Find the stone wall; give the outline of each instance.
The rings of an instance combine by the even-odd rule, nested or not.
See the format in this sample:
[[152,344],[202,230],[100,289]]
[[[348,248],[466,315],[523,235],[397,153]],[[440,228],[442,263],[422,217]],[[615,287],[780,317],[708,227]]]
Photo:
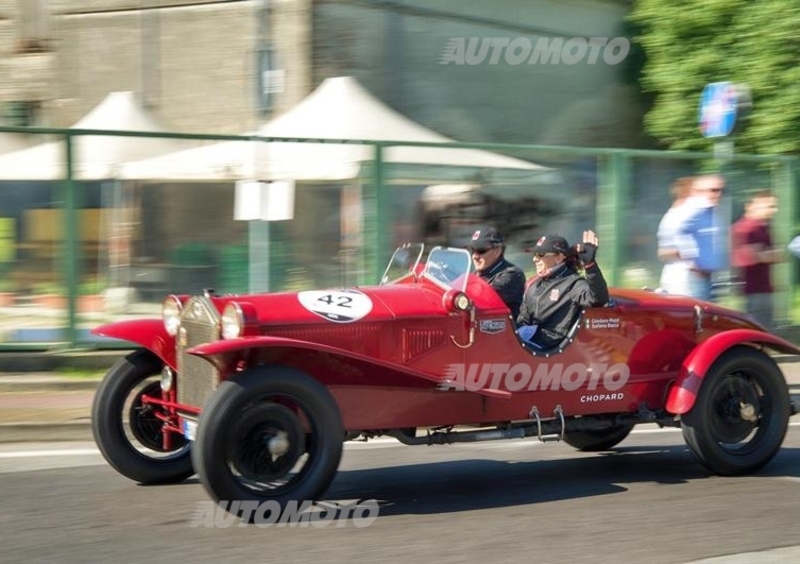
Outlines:
[[[262,2],[255,0],[231,2],[187,0],[96,0],[77,3],[67,0],[50,2],[51,52],[33,55],[20,53],[17,47],[20,23],[16,0],[0,0],[0,102],[34,100],[42,102],[42,113],[38,125],[68,128],[112,91],[135,90],[168,128],[178,131],[240,134],[257,128],[265,118],[257,112],[256,81],[256,56]],[[279,63],[285,71],[285,90],[276,96],[275,110],[291,107],[311,90],[309,68],[311,0],[286,0],[273,4],[270,31],[279,53]]]

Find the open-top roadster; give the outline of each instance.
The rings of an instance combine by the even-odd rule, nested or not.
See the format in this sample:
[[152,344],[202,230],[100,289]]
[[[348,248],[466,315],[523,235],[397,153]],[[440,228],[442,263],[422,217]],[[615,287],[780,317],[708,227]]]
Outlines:
[[95,333],[142,345],[109,370],[97,392],[92,411],[94,438],[107,461],[120,473],[140,483],[175,483],[195,473],[214,500],[271,501],[318,500],[337,472],[344,440],[388,435],[410,446],[538,436],[540,440],[560,439],[582,451],[610,450],[641,422],[680,427],[691,451],[709,470],[725,476],[752,472],[769,462],[781,446],[793,409],[782,372],[768,352],[800,353],[797,346],[767,332],[743,314],[704,302],[642,290],[612,290],[608,306],[584,310],[566,339],[552,350],[536,350],[519,341],[507,308],[494,291],[470,270],[470,255],[463,249],[434,247],[422,262],[423,248],[419,245],[397,249],[379,286],[347,289],[247,295],[219,295],[209,289],[196,296],[168,296],[163,305],[163,319],[125,321],[98,327]]

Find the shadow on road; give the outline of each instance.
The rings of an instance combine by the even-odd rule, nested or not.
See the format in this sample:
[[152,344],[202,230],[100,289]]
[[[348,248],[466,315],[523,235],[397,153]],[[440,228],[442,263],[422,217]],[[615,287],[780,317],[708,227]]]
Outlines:
[[[525,462],[508,462],[476,459],[418,464],[363,470],[340,471],[326,495],[327,499],[377,499],[380,504],[380,516],[461,512],[582,498],[620,493],[628,491],[628,485],[637,483],[680,484],[706,479],[737,479],[733,478],[717,478],[697,462],[685,446],[663,447],[622,447],[609,452],[575,458]],[[770,464],[754,475],[765,477],[787,476],[800,478],[800,448],[784,448]]]

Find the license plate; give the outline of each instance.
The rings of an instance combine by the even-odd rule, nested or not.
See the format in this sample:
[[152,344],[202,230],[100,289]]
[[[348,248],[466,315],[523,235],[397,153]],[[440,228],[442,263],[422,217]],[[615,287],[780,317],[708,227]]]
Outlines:
[[196,437],[197,422],[185,419],[183,421],[183,434],[187,440],[194,441]]

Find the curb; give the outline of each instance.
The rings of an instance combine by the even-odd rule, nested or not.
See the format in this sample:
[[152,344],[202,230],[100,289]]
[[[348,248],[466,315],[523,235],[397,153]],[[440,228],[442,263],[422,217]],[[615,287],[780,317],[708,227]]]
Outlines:
[[46,442],[53,441],[94,441],[90,421],[69,423],[18,423],[0,424],[0,443]]
[[55,372],[61,369],[69,369],[106,371],[118,361],[128,355],[132,350],[114,350],[112,351],[73,351],[41,352],[0,352],[0,363],[3,372],[12,373],[47,372]]
[[6,393],[35,392],[62,392],[85,391],[92,391],[96,390],[100,383],[101,379],[59,379],[55,378],[38,380],[32,377],[26,381],[24,376],[18,379],[11,379],[0,375],[0,394]]

